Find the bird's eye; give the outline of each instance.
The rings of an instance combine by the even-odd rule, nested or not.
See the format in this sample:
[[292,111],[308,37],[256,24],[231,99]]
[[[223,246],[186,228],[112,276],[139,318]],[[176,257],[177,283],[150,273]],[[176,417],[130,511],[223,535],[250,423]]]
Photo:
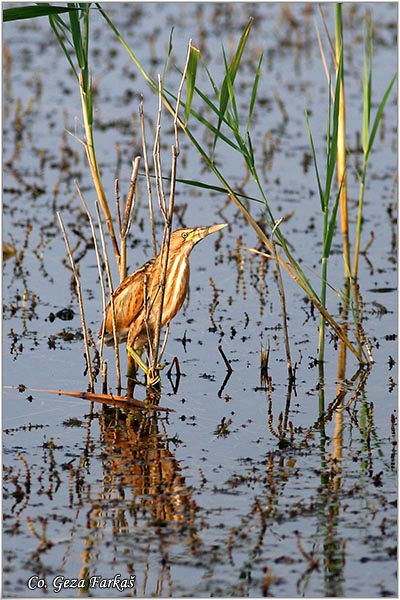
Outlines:
[[186,239],[188,236],[188,232],[183,232],[181,235],[183,239]]

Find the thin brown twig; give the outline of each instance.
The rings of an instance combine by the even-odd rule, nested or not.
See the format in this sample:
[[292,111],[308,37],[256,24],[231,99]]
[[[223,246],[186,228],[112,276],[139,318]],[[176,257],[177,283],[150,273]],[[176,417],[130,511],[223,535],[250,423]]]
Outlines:
[[120,249],[121,257],[120,276],[121,280],[125,278],[127,274],[126,269],[126,260],[127,256],[126,252],[127,238],[131,225],[132,219],[132,211],[134,206],[135,196],[135,191],[140,161],[140,156],[137,156],[132,164],[132,170],[130,184],[126,202],[124,212],[124,217],[120,226]]
[[[101,266],[102,262],[98,243],[93,220],[92,216],[89,210],[88,206],[77,182],[75,180],[75,186],[77,190],[88,217],[92,235],[97,263],[102,294],[103,312],[104,314],[107,305],[106,296],[106,292],[102,268]],[[102,361],[102,357],[104,342],[103,337],[104,321],[103,319],[102,328],[100,334],[100,348],[99,352],[100,356],[100,360]]]
[[132,164],[132,170],[129,190],[127,199],[125,207],[125,211],[123,225],[122,234],[125,239],[129,231],[132,219],[132,211],[134,207],[135,192],[139,166],[141,158],[140,156],[136,156],[136,157]]
[[152,198],[152,191],[147,149],[144,115],[143,106],[143,97],[141,100],[139,107],[139,112],[141,127],[142,144],[146,181],[148,198],[149,206],[149,214],[152,234],[153,250],[153,255],[156,256],[157,254],[157,242],[156,238],[154,218]]
[[167,344],[170,328],[170,324],[169,322],[166,326],[163,340],[161,348],[159,354],[159,361],[161,360],[165,350]]
[[75,281],[78,298],[84,341],[86,355],[86,359],[89,377],[89,385],[90,391],[94,392],[94,380],[92,371],[88,337],[87,332],[81,287],[79,277],[69,243],[68,236],[60,213],[56,212],[63,235],[69,258]]
[[291,383],[293,380],[293,374],[291,356],[289,337],[288,327],[287,320],[287,315],[285,293],[280,265],[279,261],[277,258],[276,243],[274,238],[274,234],[276,227],[279,227],[281,221],[279,219],[275,225],[272,231],[271,240],[275,258],[276,262],[277,278],[277,282],[281,304],[285,348],[286,352],[287,365],[289,382]]
[[334,98],[334,91],[333,86],[329,72],[328,66],[327,64],[325,52],[322,45],[322,42],[319,30],[317,24],[315,24],[318,42],[320,50],[321,57],[325,73],[330,86],[330,90],[332,98],[333,100]]
[[156,185],[157,194],[160,210],[165,220],[167,220],[166,201],[165,192],[162,177],[162,170],[160,148],[161,119],[162,111],[162,83],[160,75],[158,78],[159,92],[159,98],[157,118],[156,129],[153,148],[153,156]]
[[336,70],[338,66],[336,59],[335,45],[334,44],[331,38],[328,27],[327,25],[325,16],[322,10],[321,4],[319,2],[318,7],[321,18],[325,31],[328,41],[330,48],[333,61],[334,61],[335,66]]
[[122,220],[120,206],[120,196],[119,179],[117,178],[114,183],[114,190],[116,209],[116,210],[118,229],[120,233],[122,229]]
[[[100,235],[108,282],[110,293],[110,304],[112,319],[114,346],[116,365],[117,385],[117,389],[121,390],[121,379],[120,362],[118,340],[118,335],[116,323],[112,278],[105,239],[98,202],[95,203],[97,218],[98,218]],[[105,309],[104,307],[103,324],[105,321]]]

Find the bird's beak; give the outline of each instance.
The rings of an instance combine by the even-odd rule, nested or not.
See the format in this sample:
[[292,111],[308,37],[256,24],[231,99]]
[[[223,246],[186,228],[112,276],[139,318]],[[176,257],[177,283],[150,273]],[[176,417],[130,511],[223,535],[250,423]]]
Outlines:
[[208,235],[218,231],[226,227],[228,225],[225,223],[223,224],[213,225],[206,228],[207,230],[206,236],[207,235]]
[[196,228],[193,232],[193,239],[196,239],[197,242],[203,239],[207,236],[222,229],[228,225],[226,224],[219,224],[217,225],[216,225],[201,227]]
[[217,224],[219,225],[205,226],[197,227],[190,232],[186,240],[193,245],[195,245],[203,239],[209,235],[213,233],[218,231],[227,226],[227,224]]

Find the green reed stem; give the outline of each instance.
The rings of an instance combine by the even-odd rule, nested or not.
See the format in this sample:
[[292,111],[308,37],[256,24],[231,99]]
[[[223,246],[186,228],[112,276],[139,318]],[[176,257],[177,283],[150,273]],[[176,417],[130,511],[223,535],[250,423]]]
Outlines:
[[[317,181],[321,208],[323,216],[323,232],[321,266],[321,285],[320,300],[322,305],[326,308],[327,295],[328,273],[328,263],[336,225],[337,215],[340,199],[341,187],[332,206],[331,205],[332,188],[337,157],[339,129],[340,83],[340,78],[342,70],[342,60],[340,59],[338,66],[338,75],[336,81],[333,109],[332,112],[332,102],[330,92],[330,81],[328,85],[328,107],[326,145],[326,167],[325,186],[323,186],[320,175],[315,147],[307,112],[306,113],[306,123]],[[324,360],[325,344],[325,317],[321,312],[319,326],[319,335],[318,354],[319,364],[322,365]]]
[[371,17],[367,16],[364,22],[364,57],[363,80],[363,124],[362,133],[363,163],[361,173],[359,176],[360,184],[356,228],[355,244],[352,275],[355,282],[357,281],[358,273],[361,238],[363,215],[363,208],[367,170],[369,160],[373,147],[376,135],[383,113],[386,104],[398,74],[394,75],[386,90],[378,107],[371,129],[370,124],[372,97],[372,70],[373,48],[373,31]]

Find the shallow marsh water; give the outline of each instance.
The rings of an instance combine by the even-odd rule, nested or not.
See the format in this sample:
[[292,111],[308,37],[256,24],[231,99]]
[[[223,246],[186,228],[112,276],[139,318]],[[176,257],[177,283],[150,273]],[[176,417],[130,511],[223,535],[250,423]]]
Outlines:
[[[348,355],[343,411],[328,410],[337,395],[337,342],[328,332],[325,371],[325,411],[320,414],[317,356],[317,317],[294,283],[285,279],[292,355],[297,366],[295,390],[289,395],[279,300],[272,263],[245,250],[258,245],[254,233],[225,196],[177,185],[176,226],[227,222],[230,226],[193,250],[190,299],[173,322],[165,357],[168,366],[177,355],[182,373],[177,391],[164,372],[161,404],[176,411],[138,427],[123,415],[79,399],[33,391],[37,389],[86,390],[79,311],[55,211],[61,211],[79,262],[88,326],[97,333],[102,311],[95,256],[90,241],[90,230],[74,185],[76,179],[92,207],[94,194],[82,147],[67,131],[82,135],[78,90],[45,19],[4,25],[3,240],[15,246],[18,254],[3,264],[3,596],[20,597],[55,596],[54,578],[136,577],[134,589],[91,588],[92,597],[149,596],[325,596],[370,597],[396,596],[397,448],[397,97],[392,92],[378,136],[367,183],[363,243],[374,240],[360,266],[360,283],[364,304],[364,327],[371,342],[375,363],[359,395],[351,381],[358,364]],[[189,38],[198,45],[215,79],[222,79],[221,41],[230,53],[251,15],[255,18],[243,72],[237,78],[244,116],[259,52],[265,51],[263,73],[254,120],[253,144],[259,154],[265,189],[278,218],[293,213],[284,231],[306,267],[318,272],[322,223],[304,116],[307,107],[322,166],[328,90],[313,26],[319,15],[315,4],[112,4],[104,5],[147,69],[154,75],[161,72],[172,25],[174,49],[171,65],[182,67]],[[143,93],[146,117],[155,124],[157,102],[99,15],[93,17],[93,76],[96,86],[95,137],[107,195],[112,198],[116,175],[123,194],[129,181],[131,161],[140,150],[137,103]],[[362,17],[370,9],[375,33],[373,112],[397,67],[397,13],[395,4],[344,4],[349,147],[354,149],[361,126]],[[144,184],[140,185],[128,258],[131,271],[151,256]],[[178,177],[216,184],[182,135]],[[250,196],[256,195],[238,158],[222,152],[216,156],[228,178]],[[343,269],[338,231],[329,270],[330,283],[340,289]],[[353,232],[359,188],[354,169],[349,168],[350,218]],[[270,346],[269,390],[260,381],[260,346]],[[164,115],[164,160],[166,172],[170,161],[171,121]],[[49,587],[30,590],[26,584],[35,575]],[[329,295],[329,311],[338,315],[339,298]],[[333,6],[325,5],[324,12],[333,33]],[[173,90],[179,79],[171,68],[166,84]],[[65,587],[57,596],[77,597],[79,590]],[[234,369],[229,379],[219,346]],[[109,350],[110,386],[115,385],[112,354]],[[262,205],[252,205],[253,215],[262,219]]]

